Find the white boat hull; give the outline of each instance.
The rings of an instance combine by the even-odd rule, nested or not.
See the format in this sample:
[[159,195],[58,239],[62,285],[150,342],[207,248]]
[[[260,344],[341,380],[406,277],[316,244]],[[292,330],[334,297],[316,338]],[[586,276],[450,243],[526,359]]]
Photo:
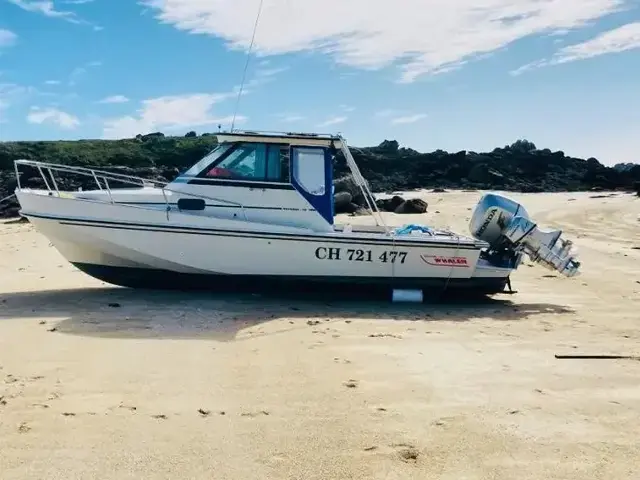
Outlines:
[[180,213],[171,213],[168,220],[165,211],[55,197],[23,192],[19,196],[24,214],[48,238],[67,260],[90,275],[110,283],[132,287],[173,288],[182,289],[232,287],[281,287],[283,282],[295,287],[341,285],[348,284],[352,286],[435,289],[463,288],[485,293],[494,293],[502,291],[511,270],[493,267],[479,260],[480,249],[472,243],[417,240],[409,236],[392,238],[378,234],[366,234],[335,232],[330,234],[289,227],[275,228],[258,224],[224,219],[214,221]]

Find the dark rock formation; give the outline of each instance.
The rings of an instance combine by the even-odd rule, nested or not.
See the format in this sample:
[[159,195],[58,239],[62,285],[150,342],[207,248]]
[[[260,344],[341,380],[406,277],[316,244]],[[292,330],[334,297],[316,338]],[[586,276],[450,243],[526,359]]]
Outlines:
[[394,213],[403,214],[419,214],[426,213],[428,205],[426,202],[418,198],[410,199],[405,201],[394,210]]
[[[373,206],[374,199],[370,198],[368,203],[362,190],[357,184],[351,175],[345,175],[334,180],[334,210],[336,214],[344,213],[355,214],[363,214],[368,212],[368,204]],[[369,188],[371,187],[367,184]]]
[[393,197],[386,199],[379,199],[376,203],[379,209],[383,211],[390,212],[394,212],[402,206],[406,202],[403,198],[395,194]]
[[351,193],[344,191],[340,192],[336,192],[334,195],[334,201],[335,211],[339,213],[346,213],[349,209],[352,202],[353,197],[352,197]]

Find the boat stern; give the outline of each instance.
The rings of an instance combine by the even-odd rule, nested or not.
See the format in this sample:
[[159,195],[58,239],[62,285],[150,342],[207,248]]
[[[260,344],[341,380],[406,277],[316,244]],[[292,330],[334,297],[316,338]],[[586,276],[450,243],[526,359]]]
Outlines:
[[484,195],[479,202],[470,220],[470,230],[474,237],[490,244],[484,253],[485,257],[490,263],[498,265],[508,265],[514,269],[518,267],[524,255],[528,256],[531,261],[548,269],[558,272],[567,277],[572,277],[579,274],[580,263],[577,258],[572,241],[562,238],[562,230],[543,230],[530,218],[528,212],[519,204],[505,197],[490,193]]

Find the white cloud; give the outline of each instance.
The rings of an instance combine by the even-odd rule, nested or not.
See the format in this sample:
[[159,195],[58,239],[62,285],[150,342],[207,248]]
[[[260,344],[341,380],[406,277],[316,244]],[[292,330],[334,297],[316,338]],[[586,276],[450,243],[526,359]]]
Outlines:
[[8,1],[25,10],[30,12],[39,13],[49,17],[55,17],[64,18],[75,23],[79,21],[75,17],[75,13],[68,11],[64,11],[56,10],[53,1],[49,0],[8,0]]
[[318,127],[326,127],[343,123],[347,121],[349,117],[345,116],[337,116],[330,118],[323,122],[318,125]]
[[[93,25],[92,23],[78,17],[75,12],[70,11],[58,10],[55,7],[53,0],[7,0],[11,3],[29,12],[38,13],[53,18],[60,18],[74,24]],[[68,1],[64,3],[78,4],[87,2]]]
[[17,39],[17,35],[11,31],[4,29],[0,29],[0,47],[10,46],[16,43]]
[[402,111],[391,109],[384,109],[386,110],[382,110],[375,113],[375,117],[380,118],[386,118],[395,115],[401,115]]
[[59,85],[61,82],[57,80],[56,80],[48,80],[44,82],[47,85],[52,85],[50,86]]
[[38,107],[33,107],[27,116],[27,122],[36,124],[51,123],[65,129],[74,129],[80,125],[79,119],[75,116],[55,108],[48,108],[42,109]]
[[357,72],[349,71],[351,72],[343,72],[338,75],[338,78],[341,80],[347,80],[357,75]]
[[290,68],[288,67],[279,67],[275,68],[259,68],[256,72],[256,77],[271,77],[288,70]]
[[590,40],[577,44],[564,47],[555,53],[551,59],[545,59],[530,63],[510,72],[513,75],[518,75],[527,71],[545,66],[557,65],[591,58],[607,54],[618,53],[634,49],[640,48],[640,22],[635,22],[623,26],[603,33]]
[[1,101],[6,109],[9,106],[23,101],[30,96],[33,95],[42,94],[38,90],[32,87],[27,87],[12,83],[0,83],[0,103]]
[[104,98],[97,103],[108,104],[114,104],[125,103],[129,102],[129,100],[126,96],[120,95],[115,95]]
[[26,92],[26,88],[16,84],[12,83],[0,83],[0,98],[4,97],[8,97],[22,94]]
[[280,113],[282,114],[277,114],[276,116],[278,120],[279,121],[283,123],[293,123],[301,121],[307,118],[303,116],[298,114],[292,113]]
[[[259,67],[255,72],[253,78],[252,78],[245,82],[243,89],[243,94],[247,94],[253,91],[252,89],[262,86],[275,80],[275,77],[282,72],[289,70],[289,67],[280,67],[266,68],[269,63],[260,62]],[[233,87],[237,95],[240,89],[240,85]]]
[[73,69],[69,76],[68,83],[69,86],[75,86],[79,78],[83,76],[88,73],[88,68],[96,68],[101,66],[103,62],[97,61],[92,61],[87,63],[83,66],[77,67]]
[[427,114],[422,113],[420,114],[416,114],[403,116],[394,118],[391,120],[391,124],[397,125],[402,124],[408,124],[415,123],[427,117]]
[[[233,94],[205,94],[201,93],[178,96],[168,96],[145,100],[135,116],[126,116],[108,120],[104,122],[103,138],[125,138],[160,130],[182,128],[231,123],[232,118],[228,116],[222,117],[215,116],[211,111],[214,105],[229,98]],[[236,116],[236,122],[241,122],[247,119],[242,116]]]
[[[458,67],[463,63],[481,54],[491,53],[527,36],[579,28],[636,0],[397,0],[391,3],[381,0],[310,0],[294,2],[290,0],[271,0],[265,3],[255,41],[256,54],[264,56],[306,51],[317,51],[331,55],[337,63],[364,69],[375,69],[395,65],[401,69],[400,81],[411,82],[423,75],[441,73]],[[143,0],[144,4],[153,10],[159,20],[191,33],[216,35],[226,40],[232,49],[247,48],[251,39],[257,6],[256,0]]]
[[428,115],[424,113],[414,113],[402,110],[394,109],[386,109],[378,111],[373,116],[380,119],[389,119],[390,124],[394,125],[407,124],[415,123],[428,117]]
[[86,74],[87,70],[83,67],[76,67],[71,73],[69,76],[68,85],[70,86],[74,86],[77,84],[77,80],[82,76]]

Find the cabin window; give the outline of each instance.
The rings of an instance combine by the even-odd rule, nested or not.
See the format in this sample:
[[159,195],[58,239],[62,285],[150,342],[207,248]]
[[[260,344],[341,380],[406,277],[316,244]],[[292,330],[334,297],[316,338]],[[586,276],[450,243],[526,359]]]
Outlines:
[[223,159],[207,172],[207,177],[249,180],[264,180],[266,177],[266,144],[243,144],[238,146]]
[[325,178],[325,150],[321,148],[302,148],[298,147],[293,149],[294,160],[293,165],[293,174],[297,183],[309,193],[313,195],[320,196],[325,194],[326,183]]
[[230,144],[218,144],[213,150],[185,172],[181,176],[188,176],[192,177],[196,176],[200,173],[209,165],[224,155],[228,151],[231,146]]
[[226,156],[212,166],[206,173],[206,177],[212,178],[280,182],[289,183],[289,157],[288,148],[280,145],[256,143],[237,144]]
[[268,148],[267,175],[267,180],[272,181],[286,183],[290,183],[290,161],[289,148],[286,146],[271,144]]

